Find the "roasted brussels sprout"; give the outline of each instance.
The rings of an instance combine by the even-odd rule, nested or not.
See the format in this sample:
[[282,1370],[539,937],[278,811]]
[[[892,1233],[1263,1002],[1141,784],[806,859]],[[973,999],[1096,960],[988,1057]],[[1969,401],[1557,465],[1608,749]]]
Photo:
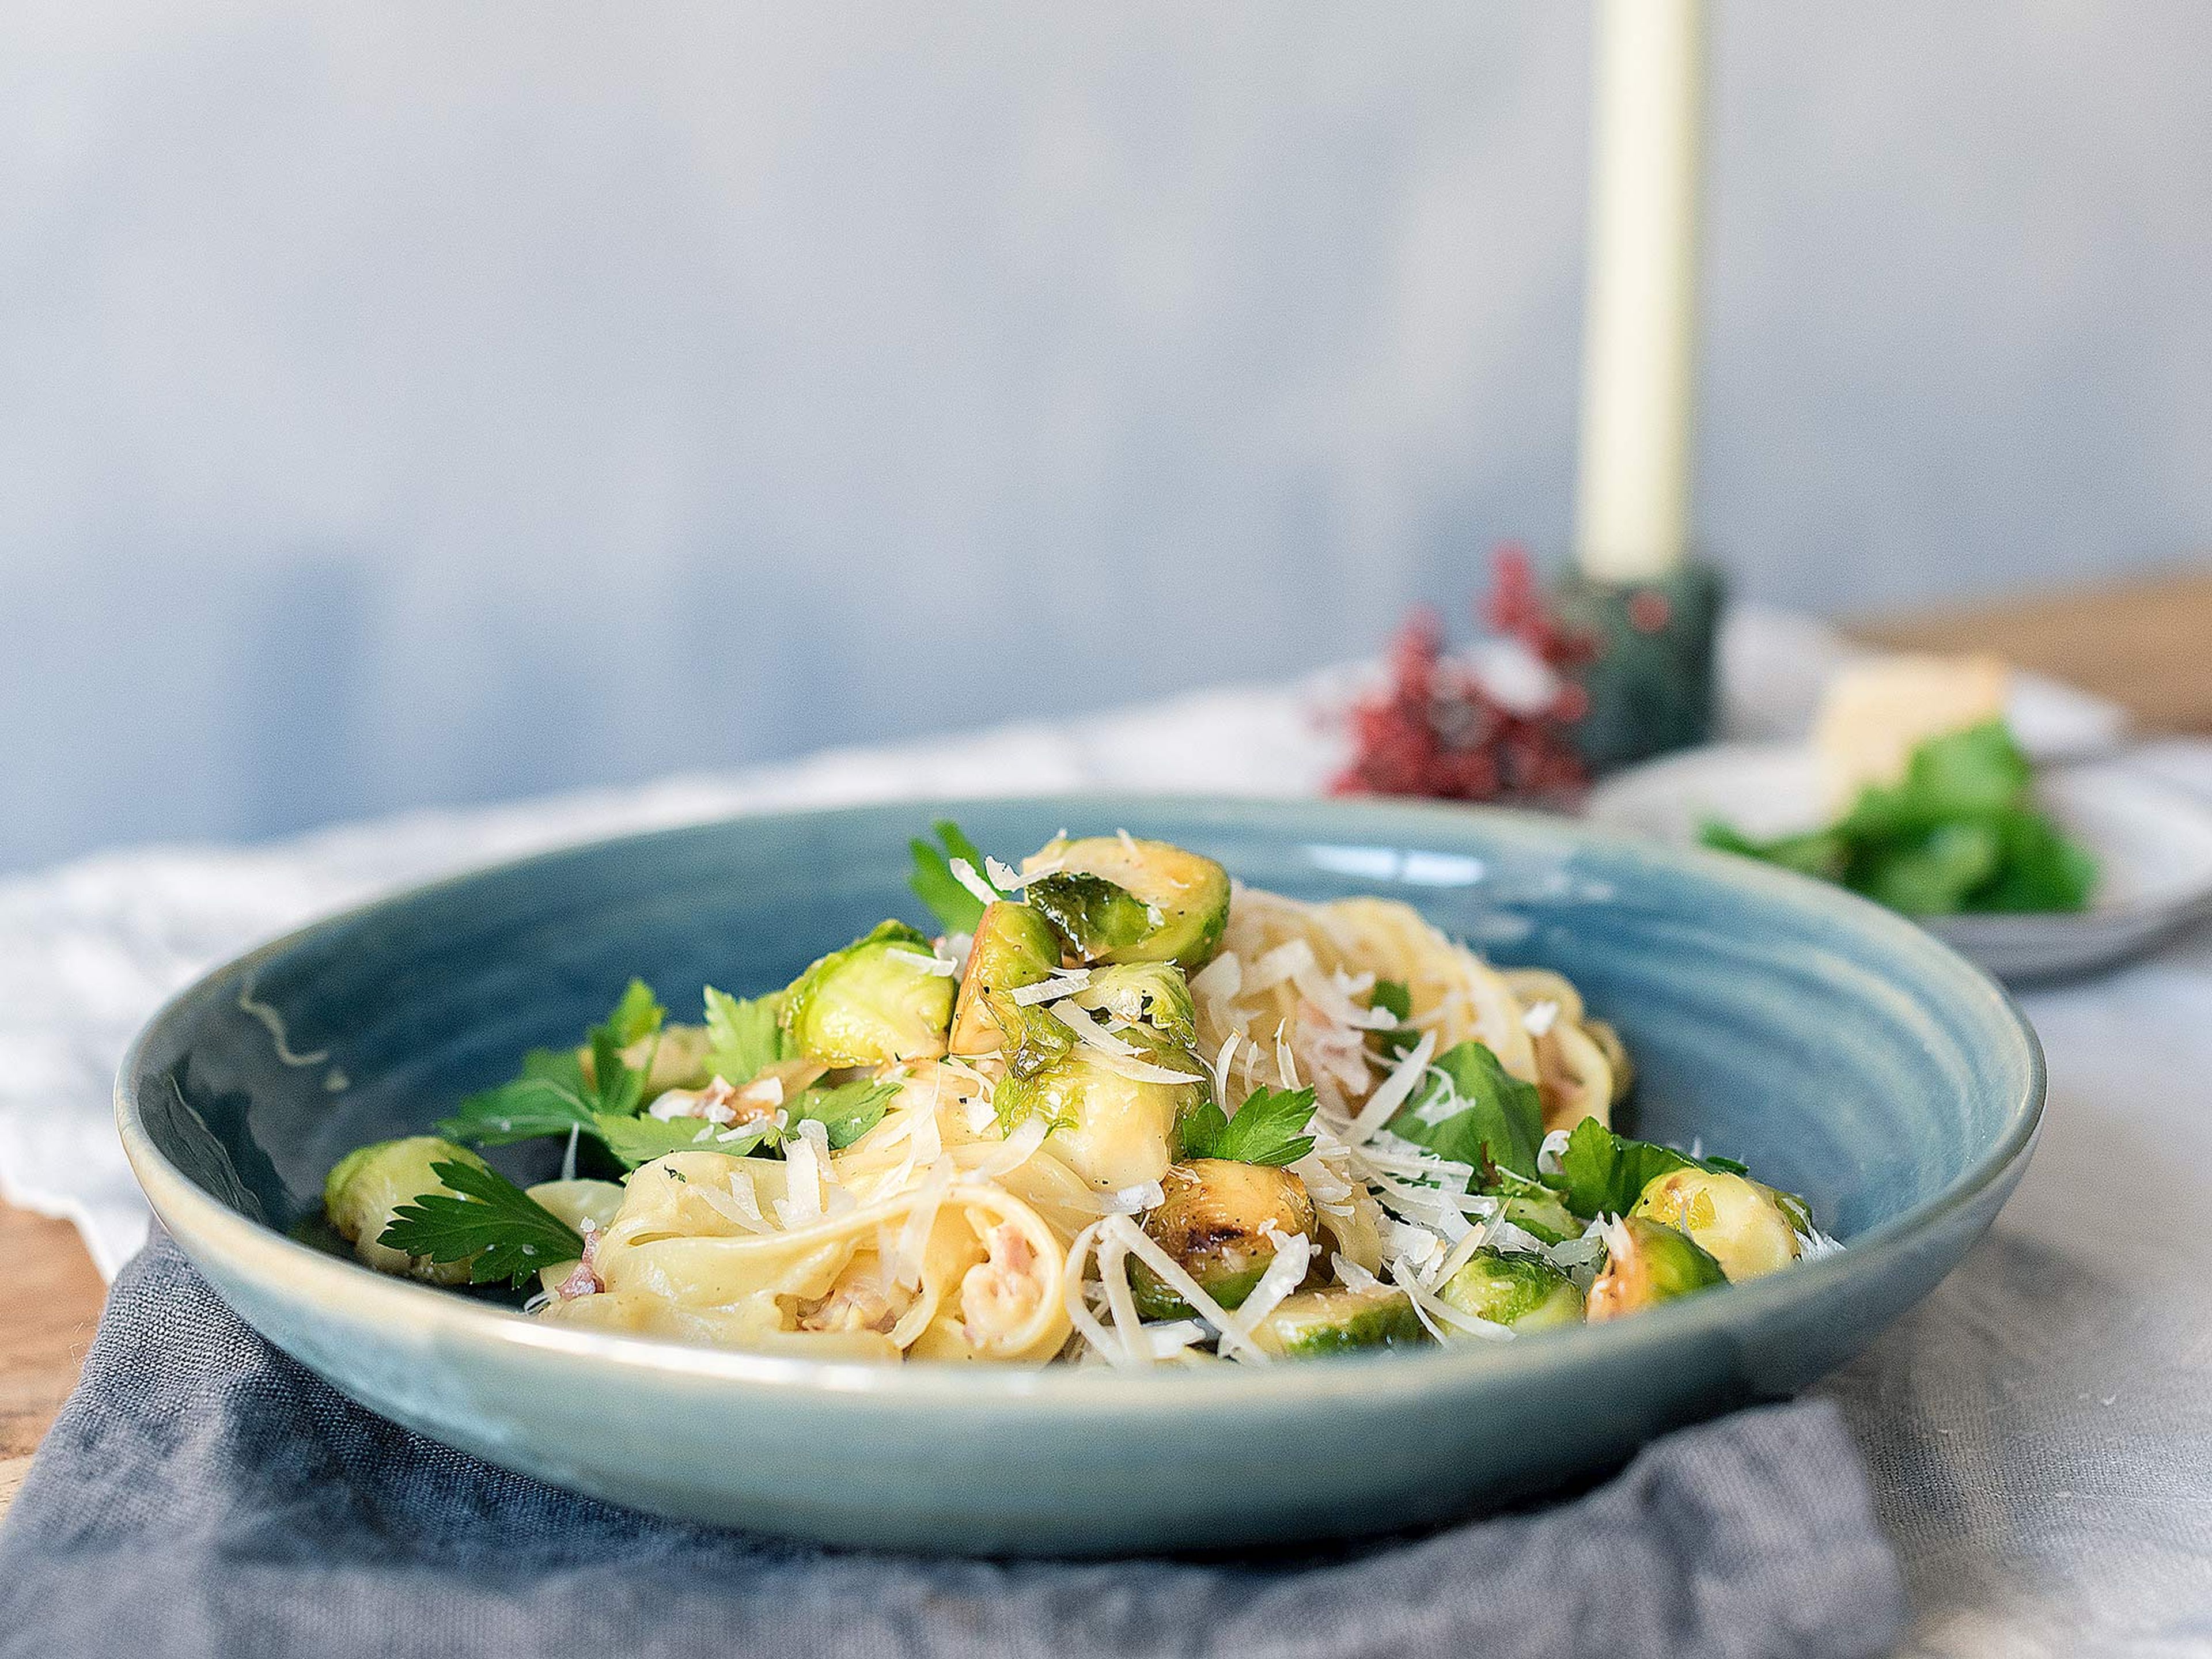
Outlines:
[[991,992],[985,1003],[1000,1033],[1000,1050],[1012,1077],[1031,1078],[1062,1060],[1073,1050],[1077,1039],[1072,1028],[1043,1004],[1017,1002],[1008,991]]
[[1001,1121],[1011,1127],[1030,1116],[1040,1116],[1053,1123],[1052,1141],[1075,1170],[1100,1190],[1116,1190],[1162,1179],[1172,1162],[1176,1123],[1182,1115],[1204,1103],[1209,1092],[1202,1066],[1185,1050],[1145,1039],[1140,1030],[1123,1034],[1145,1063],[1190,1077],[1193,1082],[1138,1081],[1115,1069],[1115,1057],[1088,1046],[1077,1046],[1030,1076],[1012,1069],[996,1086],[994,1099]]
[[[1204,1158],[1172,1167],[1161,1179],[1164,1200],[1147,1215],[1143,1228],[1221,1307],[1240,1307],[1273,1261],[1281,1239],[1299,1236],[1316,1239],[1316,1212],[1303,1181],[1287,1170]],[[1139,1309],[1150,1319],[1188,1317],[1194,1310],[1140,1261],[1131,1261],[1131,1285]]]
[[1727,1282],[1720,1263],[1686,1234],[1643,1216],[1629,1215],[1606,1230],[1607,1262],[1589,1291],[1585,1316],[1593,1322],[1616,1318]]
[[1428,1346],[1434,1340],[1407,1296],[1402,1291],[1380,1286],[1361,1290],[1336,1287],[1293,1293],[1270,1312],[1252,1333],[1256,1345],[1271,1353],[1287,1358],[1311,1358],[1364,1350]]
[[413,1277],[444,1285],[468,1284],[471,1267],[467,1260],[440,1264],[389,1248],[378,1242],[400,1206],[428,1194],[451,1192],[432,1170],[434,1164],[453,1162],[483,1168],[483,1160],[475,1152],[434,1136],[415,1136],[368,1145],[349,1153],[330,1170],[324,1186],[325,1209],[333,1227],[352,1243],[356,1256],[365,1264],[383,1273]]
[[1109,1015],[1132,1024],[1147,1025],[1166,1042],[1188,1048],[1196,1042],[1195,1012],[1188,981],[1181,969],[1169,962],[1103,966],[1093,970],[1089,982],[1072,997],[1078,1006]]
[[1793,1224],[1771,1191],[1738,1175],[1686,1166],[1668,1171],[1649,1181],[1630,1212],[1682,1231],[1718,1262],[1730,1281],[1741,1281],[1778,1270],[1796,1260],[1798,1246]]
[[1543,1243],[1557,1243],[1581,1236],[1585,1224],[1567,1208],[1560,1194],[1539,1182],[1523,1181],[1501,1171],[1501,1185],[1496,1189],[1503,1202],[1504,1218]]
[[625,1188],[618,1182],[593,1179],[563,1179],[537,1183],[526,1189],[528,1196],[580,1234],[587,1220],[594,1229],[603,1231],[611,1224],[626,1196]]
[[1532,1252],[1505,1252],[1485,1246],[1477,1249],[1436,1292],[1439,1298],[1458,1311],[1501,1325],[1525,1330],[1580,1322],[1584,1318],[1583,1298],[1569,1277],[1544,1257]]
[[944,1054],[954,997],[952,980],[925,965],[933,957],[928,940],[907,924],[888,921],[853,945],[816,961],[788,989],[781,1018],[786,1030],[808,1058],[830,1066],[872,1066]]
[[961,981],[949,1047],[953,1054],[980,1055],[998,1052],[1002,1045],[1001,1021],[994,1015],[989,1000],[994,994],[1042,982],[1060,963],[1060,939],[1041,912],[1017,901],[1000,900],[988,906],[976,927],[965,970]]
[[1164,842],[1111,836],[1051,842],[1025,865],[1025,874],[1036,872],[1025,889],[1029,902],[1045,915],[1085,961],[1109,963],[1170,962],[1193,970],[1213,955],[1226,922],[1231,890],[1226,872],[1217,862]]

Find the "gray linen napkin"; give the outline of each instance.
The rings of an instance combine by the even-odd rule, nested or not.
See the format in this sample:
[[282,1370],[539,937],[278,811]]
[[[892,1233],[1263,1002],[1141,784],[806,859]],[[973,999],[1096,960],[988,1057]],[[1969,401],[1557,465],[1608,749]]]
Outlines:
[[245,1328],[160,1232],[118,1279],[79,1388],[44,1447],[0,1534],[0,1656],[88,1659],[93,1656],[471,1656],[475,1659],[544,1655],[1009,1656],[1863,1656],[1885,1651],[1904,1628],[1900,1575],[1876,1522],[1857,1455],[1832,1405],[1808,1402],[1753,1410],[1656,1442],[1612,1482],[1557,1506],[1357,1549],[1235,1562],[977,1563],[835,1552],[654,1519],[507,1474],[383,1421],[340,1396]]

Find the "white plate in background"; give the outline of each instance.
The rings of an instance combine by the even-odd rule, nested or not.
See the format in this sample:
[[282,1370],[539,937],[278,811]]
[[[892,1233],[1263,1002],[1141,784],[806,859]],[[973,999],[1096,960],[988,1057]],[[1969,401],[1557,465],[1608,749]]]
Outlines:
[[[2134,956],[2212,910],[2212,802],[2109,757],[2042,768],[2035,783],[2038,804],[2100,861],[2099,882],[2089,910],[2073,914],[1978,915],[1925,918],[1923,926],[1985,968],[2008,981],[2031,981],[2087,972]],[[1677,844],[1695,843],[1704,821],[1717,817],[1756,839],[1816,829],[1826,818],[1814,754],[1801,743],[1727,743],[1688,750],[1621,772],[1594,789],[1584,809],[1590,818]]]

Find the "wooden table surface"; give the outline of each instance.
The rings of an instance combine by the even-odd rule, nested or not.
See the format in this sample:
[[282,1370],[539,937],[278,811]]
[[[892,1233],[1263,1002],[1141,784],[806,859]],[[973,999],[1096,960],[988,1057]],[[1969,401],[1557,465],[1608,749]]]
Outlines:
[[[2212,733],[2212,568],[1996,604],[1863,619],[1851,630],[1869,641],[1914,650],[1988,650],[2120,703],[2148,731]],[[104,1288],[71,1225],[0,1206],[0,1510],[12,1499],[34,1449],[75,1382],[103,1301]]]

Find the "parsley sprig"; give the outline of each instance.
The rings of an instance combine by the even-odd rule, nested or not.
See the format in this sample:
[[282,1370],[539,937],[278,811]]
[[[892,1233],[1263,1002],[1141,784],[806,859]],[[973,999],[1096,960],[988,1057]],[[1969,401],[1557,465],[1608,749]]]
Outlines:
[[951,865],[954,859],[963,860],[979,880],[997,892],[988,873],[985,856],[952,820],[940,820],[933,824],[943,848],[917,837],[909,843],[914,862],[908,886],[939,920],[947,933],[974,933],[984,910],[983,902],[953,874]]
[[1284,1166],[1305,1156],[1316,1144],[1313,1137],[1304,1133],[1312,1121],[1316,1096],[1313,1088],[1274,1091],[1263,1087],[1249,1095],[1232,1118],[1210,1100],[1185,1115],[1180,1128],[1184,1158],[1216,1158],[1261,1165]]
[[[601,1145],[629,1169],[680,1151],[702,1148],[741,1156],[780,1142],[784,1132],[765,1119],[732,1132],[694,1116],[657,1119],[642,1111],[654,1051],[649,1048],[642,1065],[632,1066],[623,1056],[638,1043],[661,1035],[666,1014],[647,986],[635,980],[609,1018],[592,1029],[586,1041],[592,1061],[587,1068],[574,1051],[535,1050],[525,1060],[520,1075],[506,1085],[465,1097],[437,1129],[450,1139],[483,1146],[576,1133]],[[780,1022],[782,993],[743,1000],[708,987],[705,993],[708,1071],[738,1086],[751,1081],[769,1066],[796,1057]],[[810,1118],[823,1121],[833,1148],[842,1149],[882,1120],[898,1085],[866,1080],[806,1090],[786,1103],[785,1120],[792,1126]]]
[[434,1164],[431,1170],[447,1189],[424,1194],[398,1206],[378,1241],[386,1247],[442,1264],[467,1261],[471,1284],[485,1284],[505,1280],[516,1288],[544,1267],[580,1258],[585,1245],[580,1235],[495,1170],[455,1160]]
[[739,1087],[750,1081],[772,1065],[797,1057],[798,1050],[781,1023],[786,999],[782,992],[748,1000],[738,999],[709,986],[704,991],[705,1021],[708,1036],[708,1071]]
[[[1546,1178],[1573,1214],[1584,1218],[1626,1213],[1652,1179],[1676,1169],[1694,1168],[1740,1176],[1747,1175],[1747,1165],[1721,1155],[1693,1157],[1668,1146],[1630,1139],[1614,1133],[1594,1117],[1586,1117],[1575,1127],[1559,1158],[1557,1174]],[[1777,1202],[1801,1231],[1810,1231],[1810,1215],[1802,1198],[1770,1188]]]

